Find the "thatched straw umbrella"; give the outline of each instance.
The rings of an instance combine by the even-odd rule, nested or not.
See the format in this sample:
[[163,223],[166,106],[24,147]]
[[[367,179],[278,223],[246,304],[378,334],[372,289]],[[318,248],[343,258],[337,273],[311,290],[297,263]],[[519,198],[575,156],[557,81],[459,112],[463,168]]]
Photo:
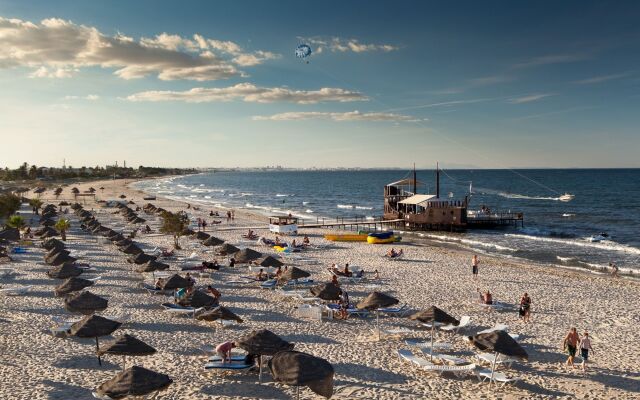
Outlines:
[[206,311],[197,315],[196,318],[199,320],[209,321],[224,320],[231,320],[236,321],[241,324],[244,320],[236,314],[231,311],[227,308],[223,306],[219,306],[211,310]]
[[492,372],[490,382],[492,382],[498,356],[499,353],[506,356],[519,358],[524,360],[528,359],[528,354],[505,330],[497,330],[492,332],[482,333],[473,336],[469,336],[469,339],[475,347],[482,351],[490,351],[495,353],[494,360],[492,364]]
[[431,343],[430,358],[432,361],[433,355],[433,349],[434,331],[436,323],[445,324],[450,324],[458,325],[459,321],[444,311],[435,306],[433,306],[428,309],[423,311],[418,312],[410,316],[410,319],[419,321],[425,323],[431,323]]
[[284,263],[277,259],[272,256],[266,256],[259,260],[258,261],[261,266],[266,267],[271,267],[276,268],[280,267],[284,265]]
[[56,221],[54,219],[50,218],[44,218],[46,219],[42,219],[39,223],[41,226],[45,226],[51,227],[55,225],[56,223]]
[[177,274],[173,274],[170,278],[161,282],[160,290],[171,290],[189,287],[193,285],[193,282]]
[[107,396],[113,399],[120,399],[129,396],[143,396],[150,393],[166,389],[173,381],[167,375],[159,373],[137,366],[133,366],[119,373],[113,378],[100,385],[97,390],[97,394],[101,396]]
[[342,293],[342,289],[333,283],[329,282],[327,283],[323,283],[315,286],[310,289],[311,294],[323,300],[332,301],[339,300]]
[[146,222],[146,220],[140,217],[137,217],[136,215],[136,217],[128,221],[131,223],[136,224],[141,224]]
[[59,279],[66,279],[78,276],[83,273],[82,269],[70,263],[66,263],[51,269],[47,271],[47,275],[52,278]]
[[141,273],[148,272],[153,272],[159,270],[165,270],[169,268],[169,264],[162,263],[156,260],[149,260],[136,270],[136,271]]
[[224,242],[224,240],[217,238],[213,236],[210,236],[210,237],[203,241],[202,244],[206,246],[218,246],[223,244]]
[[294,344],[285,341],[271,331],[262,328],[261,330],[255,331],[235,342],[236,346],[245,350],[250,354],[259,355],[259,382],[262,383],[262,355],[274,355],[281,351],[293,350]]
[[45,254],[44,258],[45,260],[49,258],[51,258],[59,254],[62,255],[70,255],[70,251],[67,250],[63,248],[64,249],[54,249],[50,250],[46,253]]
[[62,296],[73,292],[80,291],[87,287],[94,285],[96,281],[76,277],[72,277],[67,279],[62,283],[54,289],[55,295],[58,296]]
[[157,258],[156,256],[150,255],[143,252],[142,252],[128,258],[127,261],[130,263],[134,263],[138,265],[141,265],[146,263],[149,261],[156,260]]
[[310,273],[299,268],[295,267],[290,267],[282,273],[279,279],[280,281],[284,282],[293,280],[294,282],[298,280],[299,279],[305,278],[310,276]]
[[234,254],[240,251],[240,249],[233,245],[228,243],[224,243],[220,248],[219,247],[218,254],[223,255],[227,255]]
[[[86,338],[95,338],[96,346],[96,350],[99,351],[99,344],[98,337],[110,335],[112,333],[121,326],[120,322],[115,321],[96,315],[88,315],[81,320],[73,324],[70,329],[70,334],[77,337]],[[98,353],[98,361],[101,366],[100,356]]]
[[212,307],[218,304],[217,299],[199,290],[195,290],[189,298],[183,299],[179,301],[179,304],[183,306],[197,308],[208,307]]
[[59,236],[59,234],[54,228],[50,227],[45,227],[41,229],[34,232],[35,235],[45,239],[50,237]]
[[65,247],[65,243],[55,238],[51,238],[44,241],[42,247],[49,251],[50,251],[54,249],[64,249]]
[[133,255],[138,254],[143,252],[143,250],[132,242],[127,245],[123,247],[119,247],[119,250],[124,253]]
[[308,386],[313,392],[329,399],[333,394],[333,386],[334,370],[331,364],[327,361],[321,358],[313,356],[309,354],[296,351],[282,351],[273,356],[268,365],[273,377],[275,381],[290,385],[296,386],[296,398],[299,398],[299,386]]
[[126,195],[122,194],[119,196],[119,198],[124,199],[127,197]]
[[386,294],[380,292],[374,291],[359,303],[355,306],[359,309],[376,310],[376,325],[378,336],[378,340],[380,340],[379,317],[379,313],[378,309],[381,308],[389,307],[398,303],[400,301],[393,297]]
[[241,264],[250,262],[251,261],[259,259],[263,255],[259,252],[251,249],[250,248],[246,248],[246,249],[241,250],[234,255],[236,262]]
[[97,311],[101,311],[107,308],[108,304],[108,300],[94,294],[88,291],[83,291],[83,292],[73,295],[65,299],[65,307],[68,311],[87,315],[95,313]]
[[116,340],[99,348],[98,353],[99,357],[105,354],[122,355],[123,357],[123,370],[126,366],[126,356],[142,356],[156,354],[156,349],[144,342],[128,334],[125,334],[115,339]]
[[49,256],[45,258],[45,262],[50,265],[57,266],[67,263],[73,263],[78,260],[77,259],[67,254],[63,254],[65,250],[58,250],[62,252],[56,253],[51,256]]

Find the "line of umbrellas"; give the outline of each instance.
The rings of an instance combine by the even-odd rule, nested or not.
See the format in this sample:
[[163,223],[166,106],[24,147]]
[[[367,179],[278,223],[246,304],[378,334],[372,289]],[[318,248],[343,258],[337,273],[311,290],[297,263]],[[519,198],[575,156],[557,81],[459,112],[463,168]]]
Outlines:
[[116,203],[116,207],[119,208],[119,213],[126,219],[128,223],[137,224],[141,224],[146,222],[146,220],[138,216],[136,212],[128,206],[121,203]]

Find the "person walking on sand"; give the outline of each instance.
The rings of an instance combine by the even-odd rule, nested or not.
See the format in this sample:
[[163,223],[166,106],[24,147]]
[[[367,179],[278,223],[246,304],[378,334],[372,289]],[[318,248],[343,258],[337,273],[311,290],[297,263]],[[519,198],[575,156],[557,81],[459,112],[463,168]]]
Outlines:
[[519,312],[520,316],[523,320],[524,324],[525,323],[529,322],[530,318],[531,306],[532,301],[529,295],[525,292],[521,298],[520,301],[520,307]]
[[574,360],[579,339],[579,336],[575,327],[572,327],[565,337],[563,343],[563,347],[568,351],[568,357],[566,363],[567,366],[571,366],[575,369]]
[[473,255],[472,260],[472,269],[473,279],[476,280],[477,280],[478,276],[478,264],[479,262],[478,257],[477,255]]
[[610,262],[609,265],[611,272],[611,276],[614,278],[618,278],[618,270],[619,270],[616,264],[612,262]]
[[580,341],[580,344],[581,356],[583,360],[581,365],[582,367],[583,372],[586,372],[586,364],[588,360],[589,356],[589,351],[593,352],[593,350],[589,336],[588,332],[585,331]]

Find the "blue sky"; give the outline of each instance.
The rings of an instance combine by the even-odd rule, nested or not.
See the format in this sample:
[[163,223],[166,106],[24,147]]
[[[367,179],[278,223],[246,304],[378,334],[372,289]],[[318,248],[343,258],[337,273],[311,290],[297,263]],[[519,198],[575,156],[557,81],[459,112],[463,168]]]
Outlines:
[[[436,161],[447,167],[638,167],[640,86],[640,4],[636,2],[470,2],[282,1],[219,1],[215,2],[121,1],[98,2],[0,1],[0,165],[13,167],[25,161],[39,165],[60,165],[64,157],[73,166],[104,164],[126,159],[129,165],[206,166],[375,167],[432,167]],[[314,51],[307,63],[294,57],[294,50],[299,43],[309,43]]]

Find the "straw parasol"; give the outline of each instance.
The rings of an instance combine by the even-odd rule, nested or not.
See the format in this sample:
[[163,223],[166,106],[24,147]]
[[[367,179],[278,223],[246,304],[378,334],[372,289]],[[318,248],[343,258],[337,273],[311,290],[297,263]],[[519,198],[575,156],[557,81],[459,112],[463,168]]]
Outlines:
[[259,259],[263,255],[259,252],[251,249],[250,248],[246,248],[236,253],[234,257],[237,263],[241,263],[240,264]]
[[59,248],[61,249],[52,249],[47,252],[44,257],[46,261],[46,259],[51,258],[57,255],[57,254],[66,255],[66,256],[70,255],[70,251],[67,250],[63,248]]
[[274,355],[278,352],[292,350],[295,344],[287,342],[271,331],[264,329],[260,330],[254,331],[235,342],[236,346],[245,350],[250,354],[258,355],[260,356],[259,365],[259,382],[262,383],[262,355]]
[[134,263],[139,265],[144,264],[149,261],[156,260],[157,258],[156,256],[150,255],[143,252],[142,252],[128,258],[127,261],[131,263]]
[[169,265],[158,261],[156,260],[149,260],[136,270],[136,271],[141,273],[148,272],[153,272],[159,270],[165,270],[169,268]]
[[259,260],[259,264],[264,267],[271,267],[276,268],[280,267],[284,265],[284,263],[277,259],[272,256],[266,256]]
[[127,197],[126,195],[122,194],[119,196],[119,198],[124,199]]
[[47,218],[43,219],[38,223],[42,226],[54,226],[56,223],[56,221],[50,218]]
[[133,366],[115,375],[116,376],[100,385],[97,390],[97,394],[101,396],[107,396],[113,399],[120,399],[129,396],[143,396],[153,392],[165,389],[174,381],[167,375],[159,373],[137,366]]
[[528,360],[528,354],[505,330],[496,330],[490,332],[478,334],[474,336],[469,336],[469,339],[473,345],[482,351],[490,351],[495,353],[494,360],[492,364],[492,372],[490,382],[493,381],[493,375],[495,370],[498,354],[502,354],[506,356],[519,358],[524,360]]
[[99,356],[103,356],[104,354],[121,355],[123,356],[123,369],[125,369],[126,360],[126,356],[142,356],[156,354],[156,349],[139,339],[127,334],[124,334],[116,339],[112,342],[99,348],[98,353]]
[[231,311],[227,308],[223,306],[219,306],[211,310],[206,311],[197,315],[196,318],[199,320],[209,321],[224,320],[232,320],[242,323],[243,319],[236,314]]
[[160,289],[165,290],[171,290],[189,287],[193,285],[193,282],[177,274],[175,274],[166,280],[162,282]]
[[355,306],[359,309],[376,310],[376,327],[378,335],[378,340],[380,340],[379,317],[379,309],[382,308],[389,307],[398,303],[399,300],[389,295],[376,291],[374,291],[359,303]]
[[[71,335],[83,338],[95,338],[96,346],[96,350],[99,350],[99,344],[98,337],[110,335],[112,333],[121,326],[120,322],[115,321],[96,315],[88,315],[72,325],[69,331]],[[100,354],[98,354],[98,361],[101,366]]]
[[459,321],[455,318],[439,308],[435,306],[433,306],[428,309],[423,311],[418,312],[410,316],[410,319],[415,320],[422,322],[431,324],[431,343],[430,358],[432,361],[433,351],[434,330],[436,324],[451,324],[458,325]]
[[294,266],[294,267],[289,268],[285,271],[284,271],[280,277],[280,281],[285,281],[296,280],[308,277],[310,276],[310,273]]
[[195,290],[190,298],[180,300],[179,304],[183,306],[189,306],[195,308],[207,307],[211,307],[218,304],[218,301],[213,297],[199,290]]
[[107,308],[108,304],[107,300],[88,291],[83,291],[83,292],[73,295],[65,299],[65,307],[68,311],[87,315],[92,314],[97,311],[101,311]]
[[132,242],[127,245],[119,248],[120,251],[126,254],[130,254],[133,255],[144,252],[143,251],[142,249],[141,249],[136,245]]
[[82,269],[70,263],[66,263],[59,266],[53,268],[47,271],[47,275],[52,278],[59,279],[65,279],[79,276],[83,271]]
[[332,301],[339,300],[341,295],[342,291],[338,286],[333,283],[329,282],[330,283],[323,283],[315,286],[310,289],[311,294],[323,300]]
[[[74,263],[77,259],[67,254],[61,253],[56,253],[53,255],[45,258],[45,262],[50,265],[56,266],[67,263]],[[65,250],[59,250],[62,251],[67,251]]]
[[308,386],[313,392],[329,399],[333,394],[333,387],[334,369],[329,362],[321,358],[313,356],[309,354],[296,351],[282,351],[273,356],[268,365],[274,380],[289,385],[296,386],[296,398],[299,398],[299,386]]
[[74,292],[82,290],[87,287],[91,286],[96,282],[94,281],[76,277],[72,277],[67,279],[61,284],[54,289],[55,295],[58,296],[62,296]]
[[240,249],[233,245],[228,243],[224,243],[220,248],[219,247],[218,254],[225,255],[234,254],[240,251]]
[[203,245],[208,246],[218,246],[224,243],[224,240],[217,238],[213,236],[210,236],[210,237],[202,242]]
[[44,240],[42,245],[46,250],[50,250],[54,248],[58,248],[60,247],[64,248],[65,246],[64,242],[63,242],[58,239],[54,238]]

